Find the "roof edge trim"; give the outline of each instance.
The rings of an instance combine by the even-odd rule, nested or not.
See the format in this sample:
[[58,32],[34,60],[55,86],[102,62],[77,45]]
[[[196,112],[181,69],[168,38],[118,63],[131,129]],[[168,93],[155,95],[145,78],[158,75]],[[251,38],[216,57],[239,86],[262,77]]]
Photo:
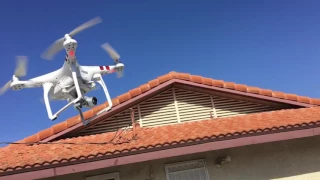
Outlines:
[[258,94],[251,93],[235,90],[231,89],[221,88],[213,86],[210,86],[202,84],[192,82],[178,79],[177,80],[176,78],[175,83],[178,83],[188,85],[210,90],[219,91],[227,93],[239,95],[244,96],[261,99],[261,100],[265,100],[270,101],[282,103],[299,106],[304,107],[312,107],[317,106],[317,105],[300,102],[284,99]]

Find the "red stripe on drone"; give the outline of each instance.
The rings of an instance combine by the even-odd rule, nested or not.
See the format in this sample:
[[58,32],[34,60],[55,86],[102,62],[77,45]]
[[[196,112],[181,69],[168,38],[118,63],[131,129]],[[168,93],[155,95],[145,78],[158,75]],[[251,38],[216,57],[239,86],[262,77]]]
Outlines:
[[108,66],[99,66],[100,70],[110,70],[110,67]]

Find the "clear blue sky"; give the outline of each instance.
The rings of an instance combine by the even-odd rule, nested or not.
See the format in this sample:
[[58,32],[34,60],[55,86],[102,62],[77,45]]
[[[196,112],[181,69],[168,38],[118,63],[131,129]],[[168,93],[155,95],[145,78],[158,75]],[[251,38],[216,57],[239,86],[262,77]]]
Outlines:
[[[227,0],[223,1],[205,0],[198,1],[184,0],[172,0],[154,1],[148,0],[106,1],[98,0],[86,1],[66,0],[44,1],[36,0],[30,1],[2,0],[0,4],[0,58],[2,62],[0,81],[1,86],[11,78],[15,67],[15,55],[27,55],[29,59],[28,75],[24,79],[34,77],[60,68],[63,64],[65,52],[61,51],[53,61],[46,61],[40,58],[41,53],[56,40],[80,24],[96,16],[101,16],[104,22],[79,34],[75,37],[79,44],[77,54],[80,65],[107,65],[113,63],[109,56],[100,48],[101,44],[108,42],[120,53],[126,66],[125,76],[121,79],[117,79],[115,74],[104,77],[113,98],[170,71],[186,72],[212,78],[312,97],[320,97],[320,78],[319,74],[320,56],[320,2],[315,0],[303,1],[281,0],[259,1],[254,0],[248,1]],[[78,114],[72,107],[64,113],[55,121],[49,121],[44,104],[41,101],[43,94],[42,88],[13,91],[9,91],[1,97],[0,109],[1,113],[0,141],[16,141]],[[97,96],[101,102],[105,101],[102,91],[96,91],[91,93]],[[53,102],[53,111],[57,110],[66,102]]]

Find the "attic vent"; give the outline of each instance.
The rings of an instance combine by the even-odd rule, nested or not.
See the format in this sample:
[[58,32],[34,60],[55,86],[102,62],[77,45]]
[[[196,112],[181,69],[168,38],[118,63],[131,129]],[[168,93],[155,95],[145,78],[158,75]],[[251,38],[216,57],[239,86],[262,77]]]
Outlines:
[[170,124],[174,123],[178,123],[174,100],[172,88],[168,90],[140,104],[139,107],[141,117],[140,124],[142,126],[152,126]]
[[[83,131],[80,132],[79,135],[86,135],[97,134],[107,132],[113,132],[118,130],[119,129],[131,126],[132,122],[129,109],[128,109],[124,111],[94,125],[89,127]],[[134,111],[135,120],[138,120],[139,118],[138,111],[137,107],[133,107]]]
[[[247,101],[242,101],[235,99],[217,96],[175,88],[172,88],[157,95],[138,104],[133,108],[135,112],[135,120],[139,122],[141,127],[150,127],[171,124],[181,123],[189,121],[195,121],[199,120],[210,119],[211,115],[215,118],[233,116],[281,109],[281,107],[255,103]],[[86,135],[114,131],[120,128],[128,127],[131,123],[130,110],[128,109],[124,111],[85,129],[81,131],[78,135]]]
[[239,115],[254,113],[279,109],[280,108],[265,105],[261,104],[259,104],[233,99],[226,98],[214,96],[212,96],[212,97],[214,104],[216,115],[218,117],[227,117]]
[[213,110],[213,108],[211,100],[210,95],[206,94],[198,93],[190,91],[187,91],[179,89],[175,89],[175,95],[177,103],[180,122],[208,119],[210,118],[210,114]]

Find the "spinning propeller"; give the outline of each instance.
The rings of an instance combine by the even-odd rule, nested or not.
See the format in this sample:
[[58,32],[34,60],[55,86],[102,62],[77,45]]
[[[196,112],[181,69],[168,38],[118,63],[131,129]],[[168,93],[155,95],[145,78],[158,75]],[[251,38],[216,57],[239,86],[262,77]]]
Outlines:
[[[65,37],[63,37],[57,40],[43,53],[41,57],[44,59],[48,60],[52,60],[53,56],[61,50],[63,49],[63,44]],[[100,17],[96,17],[79,26],[73,30],[68,34],[66,35],[69,35],[71,37],[75,36],[77,34],[82,31],[86,29],[102,22],[102,20]]]
[[0,91],[0,95],[4,94],[10,87],[10,84],[13,82],[14,78],[19,78],[25,76],[27,72],[27,57],[25,56],[17,56],[16,59],[17,64],[16,67],[14,74],[14,75],[13,79],[9,81],[2,87],[1,87]]
[[[110,57],[114,60],[115,64],[120,63],[120,55],[107,43],[104,44],[100,46],[110,55]],[[123,70],[119,70],[121,71],[117,71],[117,77],[120,78],[124,76],[124,74]]]

